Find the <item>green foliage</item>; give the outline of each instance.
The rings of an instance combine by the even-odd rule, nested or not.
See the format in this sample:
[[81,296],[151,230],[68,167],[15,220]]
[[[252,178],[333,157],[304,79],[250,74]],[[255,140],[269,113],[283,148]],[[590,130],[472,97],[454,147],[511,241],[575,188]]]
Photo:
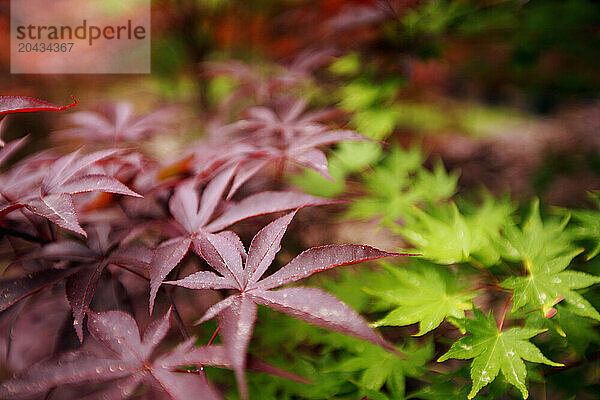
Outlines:
[[[457,194],[458,173],[448,173],[440,161],[428,170],[426,158],[417,146],[405,150],[396,146],[370,154],[372,142],[355,148],[340,146],[332,153],[330,169],[341,181],[321,188],[317,181],[304,180],[303,185],[321,194],[333,188],[328,195],[335,196],[346,190],[345,179],[351,173],[362,180],[361,195],[350,205],[344,217],[349,220],[378,218],[379,224],[412,245],[421,258],[412,258],[399,265],[382,264],[383,268],[342,269],[329,276],[314,276],[310,282],[325,288],[371,320],[385,334],[394,337],[409,332],[404,326],[418,324],[413,336],[425,336],[426,340],[408,339],[399,349],[406,358],[400,358],[380,348],[338,334],[328,333],[288,317],[265,314],[256,330],[262,342],[254,344],[254,351],[276,365],[294,365],[294,372],[314,380],[318,384],[310,386],[255,374],[250,377],[251,391],[261,398],[353,399],[366,397],[375,400],[415,398],[422,399],[472,399],[525,398],[538,395],[536,383],[548,384],[547,367],[562,367],[559,361],[584,364],[591,351],[599,346],[597,296],[589,287],[600,282],[597,265],[576,256],[582,251],[579,243],[597,245],[597,211],[565,210],[562,218],[542,216],[538,200],[533,201],[528,214],[522,222],[516,204],[507,196],[497,198],[486,192]],[[436,346],[450,346],[450,350],[439,358],[440,362],[453,358],[472,361],[469,365],[447,364],[442,375],[430,362]],[[504,308],[513,310],[496,320],[489,311]],[[455,326],[464,336],[452,344],[457,332]],[[463,383],[469,379],[473,382],[470,388]],[[587,288],[586,298],[579,292]]]
[[289,179],[292,184],[307,193],[317,196],[332,198],[339,196],[346,190],[346,179],[347,173],[340,162],[336,162],[334,158],[328,164],[329,173],[333,180],[333,181],[328,180],[316,171],[307,169],[300,174],[293,176]]
[[438,267],[425,263],[412,264],[412,268],[399,268],[387,267],[393,278],[387,283],[391,289],[368,291],[374,296],[381,298],[386,302],[397,307],[385,317],[374,324],[376,326],[401,326],[419,323],[419,332],[415,335],[420,336],[438,327],[445,318],[452,317],[458,319],[464,318],[464,310],[472,309],[472,300],[475,296],[474,292],[465,292],[464,288],[459,285],[454,274],[442,267]]
[[572,306],[556,304],[557,314],[552,318],[546,318],[539,313],[531,313],[527,315],[526,327],[546,327],[552,335],[559,348],[561,348],[569,352],[573,351],[579,356],[584,356],[590,345],[600,343],[600,334],[597,329],[598,323],[590,318],[583,317],[573,312]]
[[[334,370],[341,371],[362,371],[357,383],[360,388],[372,392],[380,392],[384,384],[393,399],[405,397],[406,377],[420,378],[427,370],[426,365],[432,358],[434,353],[433,343],[430,341],[421,346],[414,341],[410,341],[408,345],[398,349],[403,353],[404,359],[373,345],[355,340],[348,343],[348,347],[353,356],[341,362]],[[363,392],[366,396],[369,392]]]
[[[510,197],[496,198],[485,191],[476,196],[456,194],[457,174],[448,174],[440,163],[432,172],[424,167],[425,158],[417,147],[405,150],[393,146],[388,155],[370,171],[362,174],[365,194],[349,207],[346,217],[366,219],[378,216],[381,226],[390,228],[414,248],[427,262],[413,259],[405,265],[393,266],[385,265],[385,280],[356,280],[374,303],[369,307],[361,293],[361,310],[374,312],[378,318],[372,325],[380,327],[419,324],[417,335],[425,335],[437,342],[448,343],[445,334],[451,327],[439,325],[446,319],[467,335],[451,345],[450,350],[437,361],[443,361],[450,358],[473,359],[469,374],[473,384],[470,391],[461,386],[461,369],[442,376],[430,371],[414,378],[429,382],[407,398],[448,399],[514,397],[506,392],[514,385],[524,399],[529,395],[530,382],[547,382],[542,369],[524,361],[556,367],[563,365],[550,360],[529,340],[547,330],[540,345],[556,359],[583,358],[600,340],[597,330],[598,313],[591,302],[578,292],[600,282],[593,265],[582,265],[578,254],[583,251],[576,242],[597,244],[598,211],[563,211],[568,216],[542,218],[538,200],[533,201],[529,214],[522,222]],[[512,305],[512,311],[497,323],[490,312],[486,318],[483,311]],[[496,304],[494,291],[510,293],[509,304]],[[345,294],[352,297],[351,283],[344,281]],[[369,370],[372,375],[380,368],[380,376],[386,376],[383,365]],[[383,382],[370,376],[371,390]],[[519,320],[525,320],[525,327],[498,328],[504,326],[524,326]],[[475,318],[464,318],[471,308]],[[384,394],[390,393],[389,384],[384,384]],[[373,355],[370,363],[377,364]],[[361,364],[357,359],[350,365]],[[477,394],[485,387],[484,394]]]
[[[576,225],[570,232],[574,238],[581,240],[588,240],[596,244],[587,255],[588,260],[596,256],[600,251],[600,212],[593,210],[571,210],[570,214]],[[590,196],[596,207],[600,209],[600,193],[596,192]]]
[[458,173],[447,173],[441,162],[436,163],[432,172],[421,167],[425,159],[418,146],[405,151],[399,147],[394,147],[389,154],[374,170],[364,175],[364,180],[367,196],[355,200],[349,208],[348,217],[353,218],[371,218],[375,216],[381,216],[385,224],[394,226],[396,221],[410,213],[413,207],[448,199],[455,193]]
[[503,331],[499,330],[491,313],[487,317],[475,308],[475,319],[466,319],[466,327],[470,335],[462,338],[453,344],[449,351],[439,358],[438,363],[451,358],[464,359],[474,359],[471,365],[471,377],[473,381],[473,386],[467,398],[472,399],[480,390],[494,380],[501,370],[504,378],[521,392],[524,399],[529,396],[526,384],[526,369],[523,360],[555,366],[563,366],[563,364],[554,362],[545,357],[536,346],[528,340],[546,330],[541,329],[513,328]]
[[340,57],[329,66],[329,71],[337,75],[354,75],[360,72],[360,56],[356,53],[350,53],[342,57]]
[[473,258],[488,266],[494,265],[507,250],[505,241],[501,237],[500,233],[509,219],[512,209],[509,203],[495,201],[491,197],[487,197],[482,206],[472,214],[462,214],[455,203],[440,205],[428,212],[413,207],[412,214],[406,216],[406,224],[395,229],[426,258],[434,262],[442,264],[450,264],[468,262]]
[[[311,399],[317,400],[326,399],[347,399],[356,394],[356,386],[351,383],[349,379],[350,373],[330,370],[339,363],[331,354],[321,354],[317,356],[310,357],[305,355],[294,357],[292,364],[289,358],[278,357],[274,360],[270,360],[273,364],[289,370],[291,364],[293,372],[311,380],[315,384],[305,384],[265,374],[248,374],[248,380],[250,398],[273,400]],[[237,391],[233,390],[228,393],[227,399],[238,399]]]
[[529,217],[521,229],[513,227],[507,230],[507,236],[511,244],[517,251],[524,264],[527,276],[515,276],[507,278],[501,285],[506,288],[514,290],[514,308],[526,307],[532,310],[539,309],[545,315],[549,313],[554,305],[563,299],[572,306],[575,313],[584,316],[600,320],[600,315],[590,303],[574,290],[584,288],[600,282],[600,278],[580,271],[565,271],[575,256],[580,253],[583,249],[574,249],[571,243],[569,235],[564,232],[566,221],[558,222],[543,223],[540,216],[538,202],[535,201]]

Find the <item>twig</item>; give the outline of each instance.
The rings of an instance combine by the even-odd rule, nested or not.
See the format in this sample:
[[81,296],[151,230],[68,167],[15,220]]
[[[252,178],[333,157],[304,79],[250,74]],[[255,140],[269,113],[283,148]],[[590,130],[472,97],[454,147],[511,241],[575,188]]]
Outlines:
[[498,331],[502,331],[502,329],[505,319],[507,312],[509,306],[512,301],[513,296],[511,295],[505,305],[503,311],[500,322],[499,321],[498,327]]
[[218,334],[220,329],[220,327],[217,327],[207,345],[208,346],[210,346]]
[[[181,315],[178,310],[173,297],[170,290],[168,290],[165,286],[161,286],[163,289],[171,305],[174,317],[175,317],[178,327],[181,333],[185,340],[189,340],[190,338]],[[206,383],[208,382],[205,371],[203,365],[197,363],[196,367],[198,371],[198,374],[202,376]]]
[[173,313],[180,331],[185,340],[189,340],[190,338],[181,315],[178,310],[171,293],[170,292],[165,286],[160,286],[163,288],[166,295],[171,305]]

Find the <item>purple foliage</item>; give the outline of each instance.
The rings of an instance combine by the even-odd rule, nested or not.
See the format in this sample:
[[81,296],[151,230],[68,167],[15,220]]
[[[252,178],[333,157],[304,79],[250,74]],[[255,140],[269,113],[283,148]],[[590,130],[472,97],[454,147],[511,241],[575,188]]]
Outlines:
[[256,319],[257,303],[304,320],[315,325],[335,330],[370,341],[393,351],[393,347],[387,343],[369,327],[368,323],[348,306],[333,296],[318,289],[298,287],[272,291],[271,289],[305,278],[315,273],[340,266],[397,255],[361,245],[335,245],[311,248],[302,253],[273,274],[261,280],[281,248],[281,241],[296,212],[294,211],[272,222],[261,230],[253,239],[243,267],[242,254],[235,243],[226,237],[207,233],[205,238],[217,252],[207,255],[206,260],[220,275],[207,271],[198,272],[178,281],[170,281],[165,283],[193,289],[230,289],[237,292],[211,307],[199,323],[219,315],[219,327],[238,379],[242,398],[248,395],[243,373],[246,360],[246,352]]
[[[78,351],[62,354],[33,365],[0,386],[0,399],[10,399],[25,398],[37,394],[42,394],[55,387],[68,384],[75,385],[93,382],[111,383],[86,396],[82,396],[80,392],[76,398],[95,399],[103,398],[118,399],[127,399],[141,383],[145,383],[150,387],[163,392],[169,399],[178,400],[188,399],[200,396],[206,399],[217,399],[221,397],[199,376],[175,372],[178,366],[198,362],[214,365],[228,365],[227,360],[209,351],[206,356],[200,347],[190,354],[178,348],[153,360],[151,357],[156,347],[165,337],[169,329],[170,310],[163,317],[149,325],[142,338],[135,320],[127,314],[119,311],[111,311],[102,313],[89,312],[88,328],[94,339],[102,345],[101,349],[94,352]],[[189,342],[181,345],[190,351]]]
[[[253,369],[306,383],[305,379],[279,369],[246,353],[257,317],[257,305],[263,305],[318,326],[349,334],[395,351],[360,315],[335,297],[316,288],[294,287],[276,288],[335,267],[397,255],[362,245],[334,245],[310,248],[273,273],[267,274],[281,248],[281,241],[296,212],[305,207],[344,203],[288,190],[271,190],[282,186],[279,175],[250,194],[241,187],[270,165],[282,166],[288,162],[311,168],[328,177],[326,156],[323,147],[345,140],[365,140],[354,131],[332,128],[331,119],[340,114],[334,110],[309,110],[306,102],[277,96],[277,102],[249,107],[238,122],[221,124],[221,139],[214,137],[195,146],[190,168],[181,168],[164,180],[164,164],[178,165],[175,158],[158,161],[143,153],[111,148],[90,152],[81,149],[62,155],[50,150],[30,155],[9,164],[28,138],[0,143],[0,253],[9,263],[0,282],[0,353],[6,360],[5,370],[14,376],[0,384],[0,399],[37,398],[129,399],[142,384],[153,399],[222,398],[204,377],[203,364],[234,369],[242,398],[246,398],[245,369]],[[173,115],[172,109],[161,109],[147,115],[135,116],[131,106],[120,102],[100,113],[82,111],[69,115],[73,127],[56,135],[117,146],[120,141],[135,141],[164,131]],[[208,72],[230,74],[242,80],[239,91],[232,94],[231,102],[248,91],[260,96],[297,85],[330,56],[330,52],[311,52],[292,64],[286,73],[266,81],[242,64],[204,65]],[[201,299],[201,292],[192,292],[207,311],[199,323],[217,316],[223,345],[196,347],[185,329],[193,317],[179,312],[172,293],[179,287],[210,290],[214,295],[229,294],[222,301]],[[0,113],[64,110],[74,105],[62,107],[27,97],[0,96]],[[239,222],[267,214],[289,212],[262,227],[252,224],[255,235],[247,251],[238,234],[229,229]],[[203,262],[191,275],[177,281],[177,275],[187,264],[181,261],[192,252]],[[184,340],[158,347],[166,339],[172,313]],[[25,329],[34,320],[51,334],[39,341],[40,332]],[[155,306],[171,310],[155,322],[148,322]],[[183,372],[191,365],[197,366],[195,373]],[[0,136],[6,125],[6,118],[0,122]],[[147,327],[142,337],[138,326]],[[165,298],[156,299],[161,288]]]
[[0,98],[0,114],[17,113],[43,111],[62,111],[77,105],[77,102],[73,96],[73,103],[66,106],[60,106],[38,99],[26,96],[6,96],[2,95]]

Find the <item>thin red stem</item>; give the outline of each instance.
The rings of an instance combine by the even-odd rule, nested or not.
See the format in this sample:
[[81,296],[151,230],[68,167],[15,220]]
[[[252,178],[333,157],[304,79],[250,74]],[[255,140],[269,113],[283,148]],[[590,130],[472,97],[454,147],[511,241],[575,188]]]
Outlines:
[[217,328],[213,334],[207,345],[209,346],[211,345],[218,334],[220,329],[218,326]]
[[502,331],[503,326],[506,316],[509,306],[512,301],[512,297],[514,297],[511,295],[505,305],[503,311],[500,322],[499,321],[498,327],[498,331]]

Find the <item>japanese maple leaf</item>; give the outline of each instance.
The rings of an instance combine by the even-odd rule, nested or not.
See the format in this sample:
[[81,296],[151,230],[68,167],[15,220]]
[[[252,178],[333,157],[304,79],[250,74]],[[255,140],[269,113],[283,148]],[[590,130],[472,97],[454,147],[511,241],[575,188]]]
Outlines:
[[114,177],[104,174],[86,174],[85,170],[92,164],[117,154],[119,150],[104,150],[79,157],[80,149],[73,153],[63,156],[50,165],[46,174],[42,180],[38,195],[20,201],[27,209],[47,219],[63,228],[86,236],[87,234],[79,224],[74,205],[72,195],[80,193],[97,191],[128,195],[135,197],[143,197],[128,188]]
[[7,143],[2,140],[2,134],[6,128],[7,119],[5,116],[0,122],[0,166],[20,148],[26,143],[27,137],[24,137],[20,139]]
[[[425,365],[431,360],[434,354],[433,342],[429,341],[421,347],[414,341],[410,341],[401,350],[405,358],[399,357],[371,344],[357,343],[355,339],[345,338],[347,343],[340,341],[352,356],[342,361],[334,370],[339,371],[363,371],[358,384],[365,389],[380,392],[385,383],[393,398],[405,398],[406,377],[419,378],[427,369]],[[332,343],[333,348],[340,347]],[[339,336],[333,339],[339,341]]]
[[552,307],[562,300],[574,306],[573,311],[580,315],[595,319],[600,321],[600,315],[593,305],[575,290],[585,288],[600,282],[600,277],[592,275],[579,271],[565,271],[575,256],[579,254],[582,250],[576,250],[570,253],[553,258],[544,262],[538,261],[526,262],[528,276],[512,276],[502,282],[502,287],[513,290],[515,308],[525,307],[541,311],[547,317],[553,316],[557,311]]
[[242,256],[237,244],[228,237],[208,233],[204,238],[211,243],[216,252],[205,255],[207,261],[220,275],[207,271],[198,272],[180,280],[164,282],[192,289],[228,289],[238,292],[212,306],[197,323],[201,323],[219,315],[219,328],[237,377],[241,396],[247,398],[247,389],[244,374],[246,362],[246,352],[256,319],[257,303],[266,306],[319,326],[331,329],[367,340],[394,351],[392,347],[373,330],[364,319],[348,306],[333,296],[317,288],[293,287],[274,291],[273,289],[331,268],[396,255],[366,246],[354,245],[334,245],[311,248],[302,253],[275,273],[261,280],[280,249],[281,240],[296,211],[294,211],[268,224],[252,240],[244,267],[242,263]]
[[357,5],[349,4],[341,9],[338,14],[326,21],[325,26],[330,29],[332,35],[344,35],[344,32],[354,29],[362,29],[385,21],[391,19],[398,19],[398,5],[391,5],[389,1],[381,1],[374,4],[364,5]]
[[[13,165],[4,173],[0,175],[0,217],[4,216],[13,211],[24,207],[24,203],[28,200],[36,197],[35,193],[39,191],[39,187],[46,174],[48,164],[52,163],[56,158],[54,157],[44,157],[44,155],[39,154],[27,158]],[[21,138],[22,143],[10,142],[0,152],[0,157],[4,160],[8,159],[11,154],[11,145],[14,143],[19,146],[26,142],[26,138]]]
[[109,104],[100,108],[99,112],[87,111],[82,111],[70,114],[66,119],[74,126],[54,133],[61,137],[80,139],[87,141],[116,143],[124,141],[137,141],[158,133],[166,132],[173,121],[173,109],[163,108],[142,116],[135,116],[132,103],[127,102],[119,102]]
[[169,202],[169,209],[176,222],[180,225],[181,236],[172,239],[162,244],[156,249],[150,273],[150,283],[151,287],[149,305],[151,313],[158,289],[169,272],[175,268],[192,247],[199,256],[205,257],[207,253],[214,253],[212,243],[205,238],[207,234],[221,232],[220,235],[230,237],[241,251],[245,253],[244,246],[236,235],[231,231],[220,232],[227,227],[245,219],[260,215],[288,210],[307,206],[333,204],[338,202],[294,192],[262,192],[248,197],[230,207],[220,215],[212,218],[235,171],[235,166],[223,171],[212,180],[205,188],[200,199],[193,183],[187,183],[177,187]]
[[102,275],[107,266],[114,265],[128,269],[141,268],[142,271],[148,271],[153,254],[150,249],[142,246],[132,246],[115,248],[124,235],[111,235],[111,226],[107,223],[95,223],[90,229],[90,234],[87,240],[87,245],[74,240],[60,241],[46,245],[37,253],[33,257],[59,261],[70,261],[74,264],[71,268],[77,268],[76,272],[67,276],[65,288],[66,296],[73,312],[74,320],[73,324],[80,341],[83,342],[83,324],[86,310],[92,301]]
[[61,281],[67,277],[75,273],[79,269],[73,268],[66,269],[50,268],[26,274],[25,276],[5,279],[0,280],[0,312],[4,311],[21,300],[49,286]]
[[306,101],[299,99],[289,99],[273,109],[265,106],[253,107],[246,111],[246,118],[231,124],[219,127],[216,131],[220,135],[210,139],[208,143],[203,142],[194,153],[193,162],[195,174],[206,175],[218,167],[227,167],[238,165],[233,183],[228,195],[229,199],[248,180],[268,165],[277,164],[281,169],[288,161],[312,169],[331,180],[328,170],[326,154],[318,148],[342,141],[359,141],[368,139],[354,131],[333,129],[322,123],[338,114],[337,110],[328,109],[306,112]]
[[279,79],[279,81],[292,83],[313,80],[313,73],[315,70],[328,64],[332,61],[337,52],[334,48],[321,48],[319,49],[308,49],[299,53],[292,62],[287,65]]
[[[156,358],[153,353],[158,344],[162,341],[168,332],[170,311],[158,320],[151,323],[141,339],[135,320],[127,314],[119,311],[112,311],[97,313],[89,311],[88,329],[95,339],[105,348],[106,352],[99,354],[82,351],[70,352],[35,364],[0,385],[0,399],[13,399],[30,397],[64,385],[91,383],[107,383],[101,389],[85,397],[79,392],[75,398],[88,400],[97,399],[126,399],[132,395],[140,384],[144,383],[152,390],[157,390],[169,399],[178,400],[186,400],[194,398],[213,399],[220,398],[206,382],[195,374],[183,373],[174,373],[178,365],[187,365],[201,361],[211,365],[227,365],[228,361],[222,356],[223,352],[220,348],[204,350],[200,348],[189,354],[192,347],[190,342]],[[113,355],[108,358],[105,353]]]
[[[589,260],[595,257],[600,251],[600,212],[596,210],[569,210],[568,212],[571,216],[575,226],[570,229],[570,232],[574,238],[592,241],[596,245],[586,254],[586,259]],[[600,209],[600,192],[593,192],[590,196],[590,198],[595,205],[597,209]]]
[[557,312],[552,306],[563,300],[574,306],[573,311],[578,314],[587,317],[600,320],[600,313],[585,298],[575,291],[600,283],[600,277],[577,271],[565,270],[569,265],[575,256],[581,253],[582,249],[575,249],[572,244],[570,235],[564,232],[566,221],[557,223],[552,221],[544,223],[540,216],[538,202],[534,202],[530,215],[521,229],[509,226],[506,233],[511,245],[515,248],[523,262],[528,275],[510,277],[501,283],[503,287],[513,290],[514,310],[525,307],[531,310],[540,310],[546,316],[550,317]]
[[450,350],[439,358],[437,362],[442,362],[450,358],[463,359],[474,359],[471,366],[471,377],[474,384],[467,398],[472,399],[480,390],[495,379],[500,371],[508,382],[518,388],[525,400],[528,396],[526,381],[526,369],[523,360],[555,366],[565,366],[562,364],[553,362],[545,357],[536,346],[528,340],[546,330],[514,327],[503,331],[499,330],[491,313],[486,317],[481,311],[474,309],[475,319],[465,319],[466,330],[471,334],[460,339],[451,346]]
[[76,106],[77,102],[73,96],[73,103],[66,106],[60,106],[38,99],[26,96],[0,96],[0,114],[17,113],[41,111],[61,111]]
[[325,110],[306,112],[307,106],[307,102],[303,99],[292,99],[280,102],[278,107],[272,108],[264,106],[251,107],[245,111],[245,118],[232,124],[233,127],[239,126],[238,131],[250,131],[256,133],[251,140],[258,140],[267,144],[271,144],[273,139],[280,137],[289,139],[300,136],[307,136],[328,130],[326,126],[322,122],[327,120],[331,115],[331,110]]
[[473,292],[465,294],[454,279],[452,274],[442,270],[437,266],[422,264],[416,270],[400,269],[391,267],[387,268],[395,278],[390,285],[391,289],[375,290],[368,290],[368,292],[397,307],[381,320],[376,322],[373,326],[403,326],[419,322],[419,331],[416,336],[423,335],[439,326],[445,318],[452,317],[460,319],[464,318],[464,310],[472,309],[472,300],[477,294]]
[[296,87],[312,79],[312,72],[331,59],[332,51],[328,49],[322,50],[312,50],[300,53],[296,59],[289,65],[283,68],[279,68],[263,73],[240,61],[216,62],[205,62],[201,64],[206,75],[213,76],[226,76],[235,79],[238,83],[237,87],[221,102],[219,107],[222,114],[229,114],[237,100],[251,98],[259,104],[263,104],[271,100],[275,95],[287,92],[292,88]]

